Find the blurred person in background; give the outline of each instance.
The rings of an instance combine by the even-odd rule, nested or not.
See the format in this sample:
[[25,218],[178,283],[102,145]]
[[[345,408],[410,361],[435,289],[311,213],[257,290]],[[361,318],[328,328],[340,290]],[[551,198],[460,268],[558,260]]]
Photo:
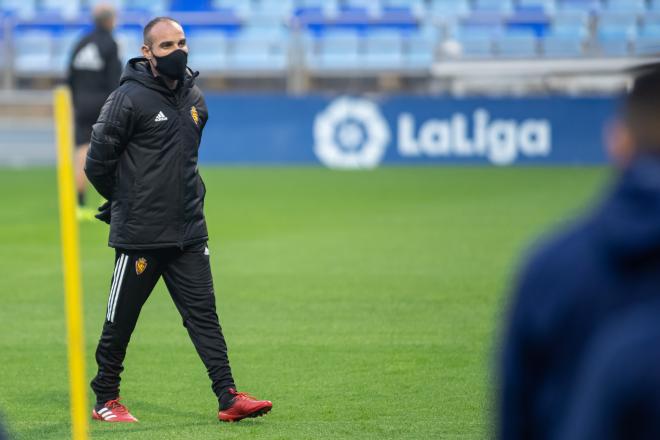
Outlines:
[[644,304],[640,309],[635,309],[609,324],[600,332],[585,355],[577,380],[577,384],[558,438],[565,440],[660,440],[660,319],[660,304]]
[[84,165],[91,137],[92,126],[96,121],[102,106],[110,93],[118,87],[122,68],[118,53],[118,46],[112,35],[116,20],[116,13],[112,6],[104,4],[98,4],[93,11],[94,29],[80,40],[75,46],[69,63],[68,74],[68,83],[72,92],[75,123],[75,141],[76,145],[75,164],[75,176],[78,199],[78,217],[82,219],[93,219],[94,210],[85,208],[87,180],[84,171]]
[[554,439],[576,384],[577,371],[586,347],[597,332],[610,320],[622,314],[628,308],[660,295],[660,122],[660,68],[652,65],[638,74],[631,89],[624,99],[620,119],[611,126],[608,135],[609,152],[619,171],[614,183],[598,207],[540,245],[529,259],[518,280],[504,337],[499,375],[499,439]]
[[96,353],[98,372],[91,385],[96,397],[93,419],[109,422],[134,422],[138,421],[119,400],[120,377],[127,348],[141,310],[159,279],[163,278],[192,341],[206,368],[219,404],[218,418],[222,421],[237,421],[247,417],[256,417],[271,411],[272,403],[237,392],[228,357],[227,346],[218,320],[208,244],[208,235],[203,206],[206,190],[198,169],[198,150],[208,114],[202,91],[194,84],[199,73],[187,68],[188,48],[183,28],[176,20],[158,16],[144,27],[143,57],[129,60],[119,86],[107,100],[94,127],[85,169],[88,178],[101,195],[108,199],[98,217],[110,224],[109,245],[115,249],[115,266],[104,325]]

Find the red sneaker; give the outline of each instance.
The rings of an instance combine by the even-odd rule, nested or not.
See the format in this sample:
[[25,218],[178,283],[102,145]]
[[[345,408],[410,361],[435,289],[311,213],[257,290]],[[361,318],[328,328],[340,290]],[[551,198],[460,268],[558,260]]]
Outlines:
[[221,421],[230,422],[239,421],[245,418],[252,418],[262,416],[269,412],[272,408],[272,402],[265,400],[258,400],[246,393],[239,393],[233,389],[229,389],[230,393],[235,396],[230,407],[219,411],[218,418]]
[[103,407],[93,409],[92,416],[93,419],[107,422],[125,422],[129,423],[138,422],[138,419],[133,416],[124,405],[119,402],[119,398],[112,400],[105,403]]

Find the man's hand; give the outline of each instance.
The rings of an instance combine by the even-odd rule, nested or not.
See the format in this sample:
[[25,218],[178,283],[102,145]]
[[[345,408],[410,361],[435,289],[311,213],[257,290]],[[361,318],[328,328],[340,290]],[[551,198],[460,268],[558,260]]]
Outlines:
[[94,216],[98,219],[108,224],[110,224],[111,220],[111,201],[108,200],[102,205],[98,208],[99,213]]

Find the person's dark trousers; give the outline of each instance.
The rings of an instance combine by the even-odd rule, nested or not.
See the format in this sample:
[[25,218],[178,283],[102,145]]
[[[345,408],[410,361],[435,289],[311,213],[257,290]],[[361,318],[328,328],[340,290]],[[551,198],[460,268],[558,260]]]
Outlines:
[[98,405],[119,397],[120,374],[123,370],[123,363],[130,338],[137,322],[140,311],[161,276],[164,280],[192,341],[208,372],[214,392],[218,398],[230,388],[235,388],[227,353],[227,348],[217,315],[208,248],[203,243],[181,250],[177,248],[153,250],[116,250],[116,259],[103,331],[96,352],[98,373],[91,383]]

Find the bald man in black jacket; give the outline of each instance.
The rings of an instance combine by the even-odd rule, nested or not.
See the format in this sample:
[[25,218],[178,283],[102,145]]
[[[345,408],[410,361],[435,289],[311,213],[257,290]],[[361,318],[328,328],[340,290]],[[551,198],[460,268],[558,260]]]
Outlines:
[[198,169],[198,150],[208,115],[203,95],[194,82],[198,74],[187,67],[188,48],[183,30],[179,23],[169,18],[161,17],[151,21],[144,29],[143,57],[130,60],[122,77],[120,87],[109,96],[93,129],[91,147],[86,160],[86,174],[99,193],[108,199],[99,217],[110,224],[109,245],[116,250],[115,266],[103,331],[96,352],[98,372],[91,384],[98,400],[92,414],[94,419],[109,422],[137,422],[119,401],[119,383],[128,344],[142,307],[159,279],[163,278],[193,343],[206,368],[219,404],[218,418],[222,421],[236,421],[265,414],[273,407],[271,402],[257,400],[244,393],[237,393],[229,362],[226,343],[218,320],[207,242],[208,235],[203,208],[206,190]]

